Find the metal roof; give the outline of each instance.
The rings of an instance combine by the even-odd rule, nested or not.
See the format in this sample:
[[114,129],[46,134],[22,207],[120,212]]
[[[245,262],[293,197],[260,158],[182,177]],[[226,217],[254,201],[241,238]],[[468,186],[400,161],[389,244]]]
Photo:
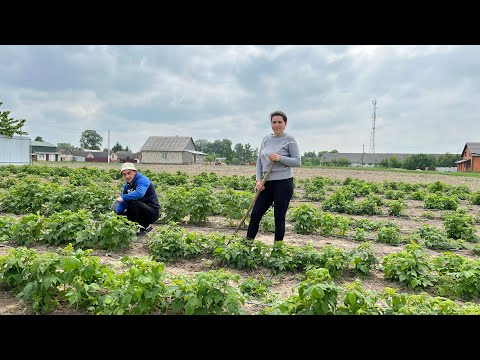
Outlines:
[[204,155],[208,155],[207,154],[199,151],[187,150],[184,151],[194,154]]
[[191,139],[193,143],[192,137],[172,136],[150,136],[142,147],[141,147],[140,151],[182,151],[186,150],[186,147]]
[[52,144],[52,143],[40,141],[31,141],[31,145],[34,146],[52,147],[57,147],[57,145]]
[[63,153],[58,152],[54,152],[38,151],[34,151],[31,153],[36,154],[45,154],[54,155],[58,154],[56,155],[60,155]]
[[[471,156],[480,156],[480,142],[467,142],[465,146],[469,148]],[[462,154],[463,156],[463,153]]]

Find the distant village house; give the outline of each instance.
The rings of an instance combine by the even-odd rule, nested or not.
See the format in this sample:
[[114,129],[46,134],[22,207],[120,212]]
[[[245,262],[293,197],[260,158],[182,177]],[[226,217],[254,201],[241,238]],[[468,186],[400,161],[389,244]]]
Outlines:
[[464,147],[462,153],[462,160],[456,161],[457,167],[457,171],[468,172],[480,172],[480,142],[467,142]]
[[150,136],[140,150],[142,163],[159,164],[204,164],[204,157],[208,154],[198,151],[192,137],[172,136]]

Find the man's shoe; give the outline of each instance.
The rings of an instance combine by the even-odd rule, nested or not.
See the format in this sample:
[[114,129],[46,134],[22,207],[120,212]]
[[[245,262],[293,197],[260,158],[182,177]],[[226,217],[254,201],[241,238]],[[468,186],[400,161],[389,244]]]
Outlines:
[[146,234],[152,230],[153,230],[153,227],[154,226],[150,225],[142,231],[144,232],[142,233]]

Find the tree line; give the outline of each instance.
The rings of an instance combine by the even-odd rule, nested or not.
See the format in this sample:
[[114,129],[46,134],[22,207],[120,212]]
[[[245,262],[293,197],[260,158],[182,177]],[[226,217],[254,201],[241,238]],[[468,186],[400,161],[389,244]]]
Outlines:
[[[411,170],[440,167],[456,167],[455,162],[462,159],[461,154],[452,154],[448,152],[437,157],[433,155],[420,153],[421,154],[413,154],[406,157],[402,160],[395,156],[390,157],[382,160],[378,163],[378,167],[393,168],[398,168]],[[305,152],[302,158],[302,165],[309,166],[338,166],[340,167],[351,166],[351,162],[345,157],[341,157],[329,162],[322,161],[321,155],[327,151],[321,151],[316,156],[315,152]],[[335,150],[330,152],[339,152]]]

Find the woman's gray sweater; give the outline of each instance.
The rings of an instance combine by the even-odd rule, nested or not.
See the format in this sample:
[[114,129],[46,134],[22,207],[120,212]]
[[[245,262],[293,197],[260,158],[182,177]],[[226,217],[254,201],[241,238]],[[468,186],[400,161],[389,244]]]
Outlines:
[[299,148],[297,143],[293,136],[292,136],[285,133],[279,137],[272,134],[265,136],[261,143],[256,165],[256,180],[262,180],[262,174],[266,173],[271,162],[268,158],[269,155],[273,153],[278,153],[281,157],[279,161],[275,163],[269,176],[268,180],[281,180],[293,177],[293,173],[291,167],[299,167],[301,163]]

